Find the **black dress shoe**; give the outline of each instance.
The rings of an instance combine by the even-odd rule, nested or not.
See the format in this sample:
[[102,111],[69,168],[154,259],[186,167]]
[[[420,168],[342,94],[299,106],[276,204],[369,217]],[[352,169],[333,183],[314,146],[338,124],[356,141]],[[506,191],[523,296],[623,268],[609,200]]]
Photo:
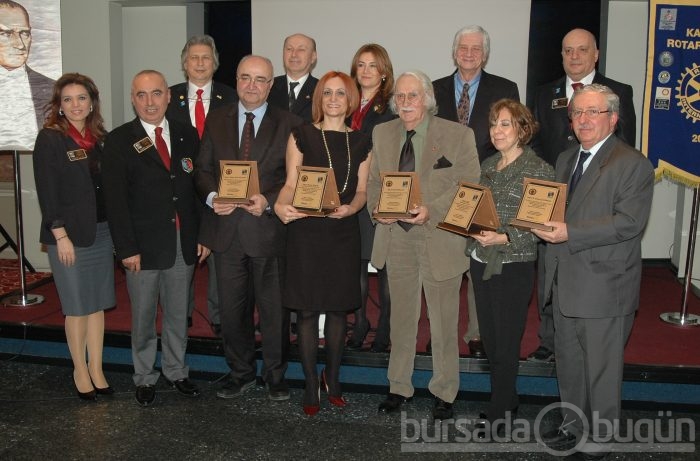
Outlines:
[[480,339],[473,339],[468,342],[469,352],[470,350],[470,355],[476,358],[486,358],[486,353],[484,348],[483,343]]
[[533,352],[527,357],[527,361],[536,362],[554,362],[555,358],[554,352],[545,347],[541,346]]
[[187,378],[183,378],[178,380],[172,381],[168,381],[169,385],[177,390],[181,394],[190,397],[196,397],[200,395],[198,387]]
[[227,399],[234,398],[240,395],[250,389],[256,385],[256,379],[254,378],[250,381],[245,383],[240,381],[236,379],[229,379],[216,393],[217,397],[223,399]]
[[576,444],[576,436],[564,429],[554,429],[541,435],[542,442],[549,448],[559,451],[565,451],[573,448]]
[[401,407],[403,403],[407,403],[411,401],[413,397],[405,397],[399,394],[389,393],[384,401],[379,405],[378,410],[380,412],[391,413],[397,411]]
[[354,337],[351,337],[347,342],[345,348],[346,350],[351,351],[358,351],[362,350],[363,345],[364,341],[363,339]]
[[272,384],[266,384],[268,392],[268,396],[271,401],[281,401],[290,400],[289,385],[283,380],[278,383]]
[[434,420],[447,420],[453,418],[453,403],[446,402],[438,397],[435,398],[434,406],[432,412]]
[[136,391],[135,398],[138,404],[144,407],[151,405],[155,401],[156,395],[155,387],[152,385],[140,385],[142,386],[137,386]]

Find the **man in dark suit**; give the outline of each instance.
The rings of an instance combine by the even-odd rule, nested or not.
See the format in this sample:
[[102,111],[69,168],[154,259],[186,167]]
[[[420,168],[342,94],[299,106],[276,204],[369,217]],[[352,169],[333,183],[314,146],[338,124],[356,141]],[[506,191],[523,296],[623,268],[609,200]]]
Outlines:
[[[181,62],[187,81],[170,87],[171,97],[166,116],[169,120],[176,120],[184,124],[189,124],[196,127],[200,140],[203,134],[206,115],[212,110],[231,102],[235,102],[237,98],[235,90],[227,85],[213,82],[212,78],[214,73],[219,68],[219,58],[214,39],[208,35],[195,35],[188,40],[183,48],[181,55]],[[208,276],[207,304],[209,321],[215,334],[220,336],[220,315],[216,282],[215,266],[212,258],[207,258]],[[188,326],[192,326],[192,315],[195,309],[194,292],[194,279],[193,277],[188,308]]]
[[577,90],[572,97],[570,108],[573,130],[581,144],[562,153],[556,163],[556,181],[570,184],[564,222],[545,222],[553,231],[533,230],[535,234],[547,242],[545,269],[545,294],[552,299],[555,327],[556,367],[561,400],[563,421],[559,429],[543,434],[542,441],[553,449],[568,450],[575,446],[581,459],[599,459],[605,457],[609,449],[604,441],[610,442],[619,425],[623,373],[623,355],[638,306],[642,267],[641,238],[649,216],[653,193],[654,175],[651,163],[639,152],[614,135],[619,116],[620,99],[604,85],[592,84]]
[[[289,338],[289,318],[282,306],[281,294],[284,270],[285,228],[271,209],[286,178],[286,147],[292,128],[302,123],[301,118],[267,103],[274,68],[267,58],[250,55],[240,61],[237,71],[237,90],[239,101],[214,110],[209,114],[196,167],[196,182],[198,191],[215,214],[206,215],[203,224],[204,243],[214,252],[221,310],[222,330],[225,357],[231,370],[227,383],[216,392],[219,398],[234,398],[254,386],[256,381],[255,340],[253,314],[249,301],[249,288],[252,284],[260,318],[263,361],[262,377],[267,386],[269,398],[276,401],[289,399],[289,391],[285,379]],[[260,192],[250,197],[250,204],[235,204],[216,201],[220,175],[220,160],[249,160],[257,162]]]
[[[599,55],[595,38],[590,32],[582,29],[574,29],[565,36],[562,42],[562,62],[566,75],[555,81],[541,86],[537,89],[533,112],[540,125],[540,129],[533,140],[533,147],[539,156],[555,167],[560,153],[578,144],[568,114],[568,104],[576,86],[596,83],[608,86],[620,99],[619,119],[615,133],[617,137],[631,146],[636,144],[636,120],[632,97],[633,93],[631,86],[607,78],[594,69]],[[538,264],[538,298],[541,322],[539,330],[540,346],[527,357],[531,361],[548,362],[554,360],[554,329],[551,305],[543,304],[543,256]],[[542,252],[544,247],[540,246]]]
[[166,118],[165,113],[170,96],[166,81],[159,71],[145,70],[138,73],[132,81],[131,99],[138,118],[113,130],[106,138],[102,166],[106,210],[117,258],[124,266],[132,311],[132,355],[135,371],[133,378],[136,385],[136,401],[144,407],[155,401],[155,386],[160,374],[154,368],[157,350],[156,313],[159,301],[163,311],[162,342],[162,372],[170,383],[181,393],[188,396],[199,396],[199,390],[189,379],[185,356],[187,341],[187,302],[192,274],[198,255],[200,263],[208,256],[209,250],[198,243],[199,214],[202,208],[195,191],[193,177],[193,162],[198,150],[198,137],[193,127]]
[[[433,82],[438,108],[437,116],[469,126],[474,132],[480,162],[497,152],[490,139],[488,114],[491,105],[499,99],[508,98],[519,101],[519,92],[516,83],[482,70],[488,60],[490,52],[490,38],[486,30],[477,25],[470,25],[459,30],[454,36],[452,55],[457,68],[454,73]],[[481,341],[471,278],[468,283],[468,327],[464,339],[468,344],[472,357],[485,357],[485,352]],[[465,110],[459,110],[461,100]]]
[[318,80],[310,74],[317,62],[316,44],[315,40],[303,34],[294,34],[285,39],[283,49],[283,61],[286,75],[276,76],[268,98],[268,103],[273,106],[287,110],[297,115],[307,122],[312,122],[312,96]]
[[11,0],[1,0],[0,5],[0,65],[5,69],[1,90],[11,110],[4,110],[0,118],[0,126],[13,127],[2,142],[7,145],[15,144],[28,147],[33,146],[38,130],[42,128],[45,118],[45,107],[52,95],[54,80],[32,69],[26,64],[32,44],[31,27],[27,10],[20,4]]

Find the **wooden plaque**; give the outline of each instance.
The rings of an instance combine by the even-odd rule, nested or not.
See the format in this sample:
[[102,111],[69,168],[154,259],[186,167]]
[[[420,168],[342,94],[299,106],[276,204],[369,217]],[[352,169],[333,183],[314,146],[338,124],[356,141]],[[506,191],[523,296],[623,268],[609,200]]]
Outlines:
[[379,200],[377,208],[377,212],[373,213],[373,217],[394,219],[411,218],[415,216],[408,211],[422,205],[419,178],[415,172],[382,172],[380,176],[381,180],[381,187]]
[[242,161],[220,160],[220,176],[218,194],[213,200],[214,203],[222,203],[251,204],[250,197],[259,193],[259,181],[256,161]]
[[292,205],[300,211],[310,216],[323,217],[334,212],[341,204],[338,192],[333,169],[325,167],[297,166],[298,175]]
[[545,226],[543,223],[547,221],[564,221],[566,204],[567,184],[530,178],[524,178],[523,196],[517,212],[516,217],[510,224],[515,227],[526,230],[533,229],[540,229],[550,231],[554,229],[550,226]]
[[481,185],[465,182],[461,182],[446,216],[442,222],[438,223],[437,227],[445,230],[465,236],[477,233],[482,230],[488,230],[495,231],[501,226],[490,189]]

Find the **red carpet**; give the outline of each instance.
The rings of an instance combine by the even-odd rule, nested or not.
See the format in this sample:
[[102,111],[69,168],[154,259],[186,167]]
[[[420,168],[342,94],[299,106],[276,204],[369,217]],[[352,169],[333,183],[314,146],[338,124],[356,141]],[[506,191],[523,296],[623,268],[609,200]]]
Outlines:
[[[21,294],[21,287],[19,263],[19,259],[0,259],[0,298],[10,295]],[[25,289],[29,290],[51,278],[52,274],[49,272],[29,272],[28,269],[25,273]]]
[[[651,266],[644,268],[641,292],[641,302],[630,340],[626,349],[625,360],[626,364],[700,366],[700,327],[678,327],[667,324],[658,319],[662,312],[678,312],[680,307],[682,287],[669,267]],[[63,318],[54,284],[48,283],[30,291],[34,294],[42,294],[47,299],[40,305],[27,308],[14,308],[0,307],[0,323],[16,324],[23,323],[38,326],[63,327]],[[123,272],[116,270],[117,307],[106,312],[106,330],[116,332],[129,332],[131,316]],[[198,269],[195,284],[197,309],[193,317],[193,326],[189,331],[191,337],[213,337],[206,316],[206,280],[207,270],[205,266]],[[534,297],[528,315],[528,321],[521,346],[521,356],[525,356],[538,346],[537,330],[539,323]],[[419,326],[418,351],[424,351],[429,329],[424,310]],[[466,282],[462,287],[462,300],[459,327],[460,339],[466,330],[467,319],[466,298]],[[691,294],[689,301],[689,313],[700,314],[700,299]],[[373,326],[376,326],[377,309],[371,304],[368,308],[368,316]],[[370,279],[371,294],[376,300],[376,281],[374,275]],[[467,354],[466,343],[460,342],[460,353]]]

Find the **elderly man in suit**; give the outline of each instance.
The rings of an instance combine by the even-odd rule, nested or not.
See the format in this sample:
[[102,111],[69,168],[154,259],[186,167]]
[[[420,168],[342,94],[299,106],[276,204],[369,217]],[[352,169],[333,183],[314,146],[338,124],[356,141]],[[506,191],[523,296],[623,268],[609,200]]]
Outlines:
[[[452,57],[457,68],[454,73],[433,82],[438,108],[437,116],[469,126],[474,132],[480,162],[497,152],[490,139],[488,116],[491,104],[503,98],[507,98],[519,101],[519,92],[516,83],[501,77],[488,73],[483,69],[488,60],[490,52],[490,37],[487,31],[478,25],[470,25],[461,29],[455,34],[452,51]],[[468,327],[464,337],[472,356],[481,358],[486,356],[480,337],[478,320],[473,292],[473,284],[470,276],[468,286]]]
[[[237,90],[239,101],[212,111],[209,115],[196,167],[197,190],[215,214],[206,215],[203,224],[206,243],[214,253],[221,310],[222,330],[225,357],[231,370],[227,382],[216,392],[219,398],[234,398],[256,384],[255,340],[253,314],[249,300],[251,282],[258,308],[262,338],[263,369],[261,374],[271,400],[288,400],[289,392],[285,377],[289,339],[289,318],[282,307],[281,294],[284,273],[285,227],[273,212],[272,207],[286,179],[285,149],[292,129],[303,121],[289,112],[269,105],[267,99],[272,81],[273,67],[268,58],[250,55],[240,61],[237,71]],[[218,193],[221,160],[248,160],[257,162],[260,192],[250,197],[251,204],[222,203],[214,200]]]
[[308,122],[312,121],[312,96],[318,80],[310,74],[316,64],[317,59],[316,44],[314,39],[302,34],[293,34],[285,39],[283,47],[283,59],[285,75],[275,77],[273,85],[269,95],[268,101],[270,105],[283,109],[288,110]]
[[387,267],[393,307],[390,322],[391,351],[388,370],[389,394],[379,407],[380,412],[394,412],[413,397],[414,389],[411,380],[416,349],[417,326],[421,308],[421,291],[425,292],[433,347],[433,376],[428,386],[435,399],[433,413],[434,419],[450,419],[453,414],[453,403],[459,387],[459,357],[457,333],[460,285],[467,262],[464,237],[438,229],[436,225],[445,215],[454,197],[460,181],[478,182],[480,171],[473,131],[464,125],[434,117],[436,107],[432,84],[423,72],[405,72],[397,79],[391,104],[392,109],[401,118],[376,126],[373,133],[373,155],[368,186],[368,211],[376,212],[381,190],[381,172],[415,171],[420,184],[422,205],[410,210],[413,218],[392,219],[378,218],[371,263],[378,268]]
[[105,141],[102,169],[107,216],[118,260],[124,265],[132,312],[132,355],[135,371],[133,378],[136,385],[136,401],[144,407],[155,401],[155,386],[160,374],[154,369],[157,349],[156,316],[158,301],[163,310],[162,343],[162,371],[169,382],[182,394],[195,397],[200,391],[189,379],[185,356],[187,341],[187,300],[194,264],[203,261],[210,251],[197,242],[201,205],[196,194],[193,178],[193,161],[197,154],[198,140],[195,128],[164,117],[170,96],[165,77],[155,70],[144,70],[135,75],[132,82],[131,99],[138,118],[113,130]]
[[51,98],[54,80],[30,68],[27,63],[32,43],[31,27],[28,13],[24,6],[11,0],[0,0],[0,65],[3,69],[0,73],[0,86],[3,96],[6,109],[0,111],[0,125],[5,129],[12,127],[9,133],[4,134],[3,145],[33,146],[38,130],[42,128],[45,120],[45,106]]
[[[632,97],[633,93],[631,86],[617,82],[604,76],[595,69],[599,54],[594,36],[588,31],[581,29],[574,29],[565,35],[562,42],[562,62],[566,75],[553,82],[540,86],[536,92],[533,114],[540,124],[540,129],[533,140],[533,147],[539,156],[555,167],[560,153],[578,144],[568,113],[569,100],[573,94],[575,87],[596,83],[609,87],[620,98],[619,117],[615,131],[617,137],[631,146],[635,146],[636,136],[636,120]],[[528,361],[549,362],[554,360],[554,328],[551,304],[544,303],[543,282],[543,261],[544,247],[540,245],[540,260],[538,264],[538,299],[541,321],[539,330],[540,346],[528,356]]]
[[556,365],[561,401],[569,406],[562,408],[563,422],[559,429],[544,434],[542,440],[553,449],[566,450],[575,448],[577,457],[584,459],[599,459],[606,456],[606,445],[618,427],[620,415],[624,347],[629,336],[638,304],[642,270],[641,238],[649,216],[653,193],[654,174],[650,162],[639,152],[614,135],[619,118],[620,99],[608,87],[593,83],[575,91],[570,106],[572,125],[580,144],[562,153],[556,163],[556,181],[569,184],[567,205],[564,222],[546,222],[553,230],[532,230],[547,243],[545,270],[545,293],[552,296],[555,330]]
[[[188,40],[182,50],[181,57],[181,65],[187,81],[170,87],[171,97],[166,114],[169,119],[178,121],[184,124],[190,124],[196,128],[200,139],[203,134],[206,116],[210,111],[231,102],[235,102],[237,97],[234,89],[221,83],[216,83],[212,80],[214,73],[219,68],[219,58],[214,39],[208,35],[194,35]],[[207,297],[208,317],[214,333],[220,336],[220,315],[216,282],[215,266],[212,258],[207,258],[208,272],[208,284]],[[188,326],[192,326],[192,315],[195,309],[194,292],[194,278],[193,278],[188,307]]]

